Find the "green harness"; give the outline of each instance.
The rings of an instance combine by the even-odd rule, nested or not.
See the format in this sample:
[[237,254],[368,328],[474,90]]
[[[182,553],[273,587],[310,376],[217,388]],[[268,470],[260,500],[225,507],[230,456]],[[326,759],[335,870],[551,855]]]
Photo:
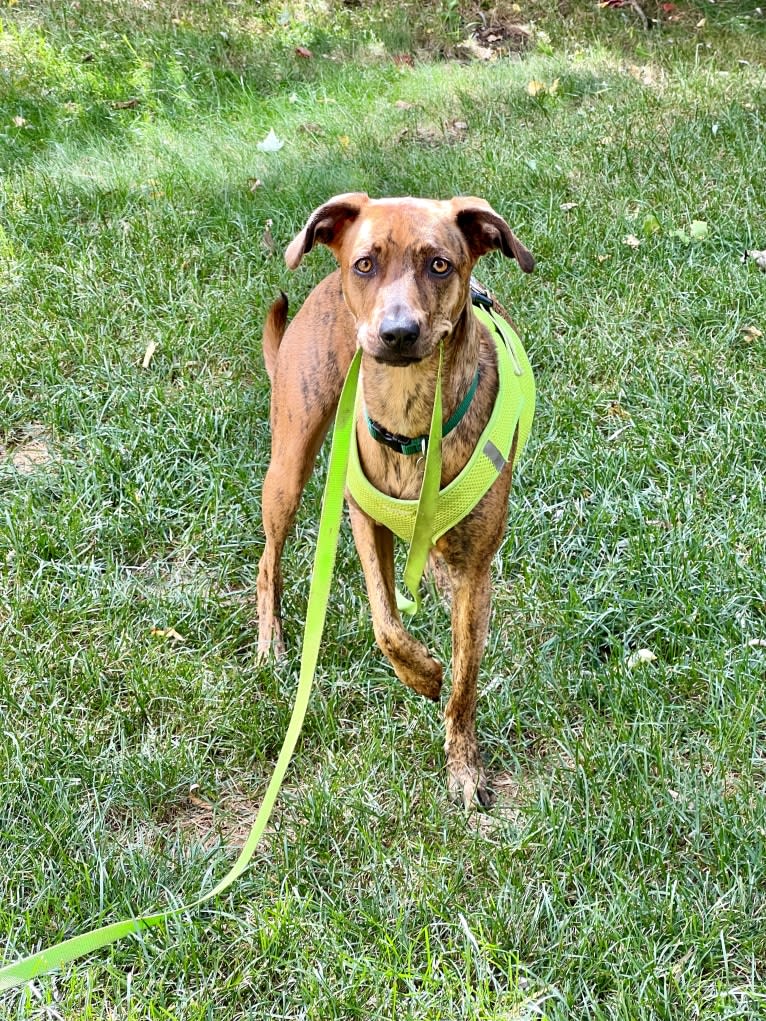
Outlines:
[[[518,334],[505,320],[483,307],[474,304],[473,311],[480,323],[488,328],[495,341],[498,370],[498,392],[491,416],[469,460],[456,478],[438,492],[428,538],[432,549],[439,538],[465,518],[477,505],[493,484],[509,459],[515,433],[518,426],[517,454],[523,450],[530,432],[535,404],[535,385],[531,366]],[[386,527],[407,543],[412,543],[418,511],[419,501],[394,498],[380,491],[370,483],[364,473],[360,462],[356,435],[352,433],[347,485],[351,497],[368,516]],[[357,415],[359,415],[361,396],[357,393]]]

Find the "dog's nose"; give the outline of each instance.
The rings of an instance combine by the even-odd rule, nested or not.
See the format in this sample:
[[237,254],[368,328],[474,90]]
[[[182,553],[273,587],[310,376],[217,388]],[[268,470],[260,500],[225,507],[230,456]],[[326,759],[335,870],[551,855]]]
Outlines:
[[395,350],[403,350],[413,345],[420,336],[420,326],[414,319],[404,316],[388,316],[383,319],[379,331],[380,339],[388,346]]

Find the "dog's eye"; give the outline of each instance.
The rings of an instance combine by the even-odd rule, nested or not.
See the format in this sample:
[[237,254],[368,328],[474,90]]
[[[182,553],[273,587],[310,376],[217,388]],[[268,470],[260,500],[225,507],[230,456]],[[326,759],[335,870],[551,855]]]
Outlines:
[[431,260],[430,268],[433,273],[438,276],[445,276],[451,271],[452,266],[445,258],[438,257]]
[[354,263],[354,270],[361,275],[368,275],[374,270],[374,264],[371,258],[367,257],[362,257]]

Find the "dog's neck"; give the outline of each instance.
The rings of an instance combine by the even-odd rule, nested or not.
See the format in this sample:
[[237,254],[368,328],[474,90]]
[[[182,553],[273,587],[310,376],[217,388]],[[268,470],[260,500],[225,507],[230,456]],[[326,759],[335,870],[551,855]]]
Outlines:
[[[439,356],[438,347],[429,358],[409,366],[395,367],[381,363],[365,354],[362,360],[362,390],[367,413],[372,420],[388,432],[401,436],[414,437],[427,434],[430,426],[435,392]],[[445,339],[442,375],[442,420],[447,421],[467,394],[475,376],[479,358],[480,340],[479,330],[469,302],[462,312],[450,335]]]

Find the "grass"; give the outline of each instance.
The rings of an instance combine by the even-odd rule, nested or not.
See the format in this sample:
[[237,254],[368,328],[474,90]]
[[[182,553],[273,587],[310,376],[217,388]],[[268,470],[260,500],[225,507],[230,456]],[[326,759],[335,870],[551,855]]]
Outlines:
[[[318,252],[291,278],[280,254],[313,207],[334,192],[484,194],[509,220],[540,261],[532,279],[492,256],[481,273],[521,324],[537,371],[540,405],[497,566],[492,630],[483,668],[478,730],[500,797],[494,812],[467,818],[446,799],[440,714],[400,686],[376,650],[352,541],[344,534],[316,692],[274,824],[248,872],[220,902],[0,998],[2,1018],[257,1019],[761,1018],[766,1010],[765,499],[765,278],[741,251],[765,247],[766,187],[760,155],[764,128],[766,33],[753,3],[680,3],[681,20],[644,35],[630,13],[577,5],[564,21],[532,1],[505,15],[533,25],[532,43],[521,58],[456,64],[451,53],[478,18],[454,5],[300,9],[274,5],[82,3],[15,5],[2,10],[0,458],[0,891],[5,961],[128,913],[182,903],[224,873],[263,793],[290,714],[322,481],[311,483],[286,563],[287,665],[256,664],[251,600],[260,548],[259,497],[268,451],[268,389],[260,355],[260,322],[280,286],[296,305],[332,263]],[[443,660],[449,655],[448,615],[433,602],[414,627]],[[256,148],[271,127],[286,143],[277,155]],[[690,238],[692,221],[707,223],[706,237]],[[414,51],[414,67],[390,58]]]

